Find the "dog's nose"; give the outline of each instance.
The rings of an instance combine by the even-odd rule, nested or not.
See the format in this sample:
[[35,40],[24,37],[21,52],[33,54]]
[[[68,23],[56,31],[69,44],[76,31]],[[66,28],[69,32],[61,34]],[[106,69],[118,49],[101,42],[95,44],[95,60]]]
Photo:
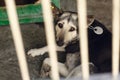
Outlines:
[[63,24],[62,23],[58,23],[59,28],[63,28]]
[[64,44],[65,43],[61,40],[57,41],[56,42],[58,46],[63,46]]

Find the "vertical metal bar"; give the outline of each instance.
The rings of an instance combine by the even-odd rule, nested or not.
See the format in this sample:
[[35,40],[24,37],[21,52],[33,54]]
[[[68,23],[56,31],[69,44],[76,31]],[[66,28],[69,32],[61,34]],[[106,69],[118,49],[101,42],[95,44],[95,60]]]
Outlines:
[[112,12],[113,16],[112,14],[113,19],[112,23],[113,22],[112,26],[113,34],[112,47],[113,45],[112,50],[112,73],[113,77],[117,77],[119,73],[119,43],[120,45],[119,41],[120,37],[119,33],[120,29],[120,0],[113,0],[113,11]]
[[30,80],[29,75],[28,69],[26,61],[25,54],[24,50],[23,43],[20,30],[18,19],[15,5],[15,1],[13,0],[5,0],[7,10],[9,19],[12,32],[13,37],[16,50],[19,63],[21,73],[22,77],[23,80]]
[[45,25],[46,34],[48,46],[49,52],[51,63],[52,79],[55,80],[59,80],[58,66],[57,61],[56,49],[55,42],[55,37],[54,32],[53,21],[52,12],[50,6],[50,0],[42,0],[41,2],[42,4],[43,14]]
[[89,77],[89,73],[88,58],[88,43],[87,28],[87,11],[86,4],[86,0],[77,0],[77,7],[78,11],[79,23],[79,32],[80,36],[79,34],[80,39],[81,57],[82,69],[82,73],[83,79],[88,79]]

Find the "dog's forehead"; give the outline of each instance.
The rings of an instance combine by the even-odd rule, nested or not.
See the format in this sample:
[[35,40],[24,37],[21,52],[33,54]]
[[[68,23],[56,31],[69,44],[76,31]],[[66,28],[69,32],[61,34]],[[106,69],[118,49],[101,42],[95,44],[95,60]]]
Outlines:
[[79,17],[77,17],[77,13],[69,12],[65,12],[59,17],[61,21],[62,20],[67,19],[71,20],[71,19],[75,20]]
[[77,25],[77,21],[78,23],[77,19],[78,19],[77,13],[69,12],[65,12],[59,17],[59,21],[57,22],[65,22],[69,24]]
[[65,18],[69,17],[71,13],[67,12],[65,12],[59,17],[61,18]]

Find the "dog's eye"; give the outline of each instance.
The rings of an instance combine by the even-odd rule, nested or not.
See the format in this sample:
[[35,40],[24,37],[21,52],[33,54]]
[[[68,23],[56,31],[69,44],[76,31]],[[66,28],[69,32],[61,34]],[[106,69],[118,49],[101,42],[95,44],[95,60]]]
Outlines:
[[61,28],[63,28],[63,24],[62,23],[58,23],[58,27]]
[[74,26],[73,28],[72,26],[69,31],[71,32],[75,30]]

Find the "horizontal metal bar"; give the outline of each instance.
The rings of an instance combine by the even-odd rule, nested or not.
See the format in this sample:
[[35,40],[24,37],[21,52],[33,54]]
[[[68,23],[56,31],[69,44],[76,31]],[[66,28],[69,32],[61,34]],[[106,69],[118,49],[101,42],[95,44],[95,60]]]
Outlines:
[[[18,14],[19,22],[20,24],[31,23],[39,22],[43,22],[42,10],[41,5],[42,4],[28,4],[24,5],[18,5],[16,9]],[[6,10],[6,7],[0,7],[0,26],[7,25],[9,25],[9,22]],[[59,0],[52,0],[53,3],[59,8],[60,8],[60,4]]]

